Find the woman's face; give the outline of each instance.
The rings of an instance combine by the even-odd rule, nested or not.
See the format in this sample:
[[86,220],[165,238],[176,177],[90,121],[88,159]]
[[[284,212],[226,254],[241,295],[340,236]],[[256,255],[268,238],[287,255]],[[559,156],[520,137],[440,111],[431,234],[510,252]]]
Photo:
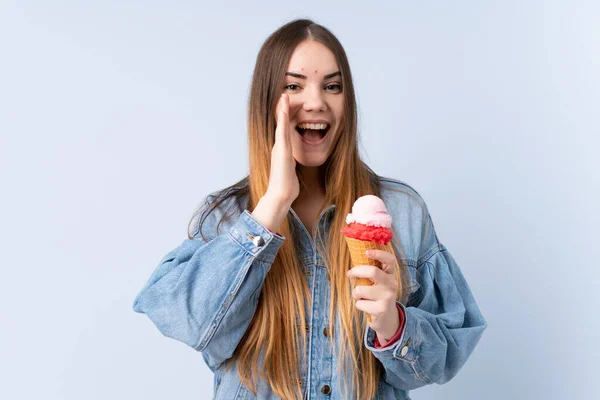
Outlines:
[[[341,74],[333,53],[323,44],[313,41],[306,41],[299,44],[294,51],[288,65],[283,92],[289,95],[290,103],[289,118],[293,156],[299,164],[308,167],[314,167],[322,165],[332,152],[335,139],[340,132],[340,124],[343,114],[344,96],[343,92]],[[323,125],[313,125],[316,131],[304,124],[309,121],[321,121],[326,124],[325,130]]]

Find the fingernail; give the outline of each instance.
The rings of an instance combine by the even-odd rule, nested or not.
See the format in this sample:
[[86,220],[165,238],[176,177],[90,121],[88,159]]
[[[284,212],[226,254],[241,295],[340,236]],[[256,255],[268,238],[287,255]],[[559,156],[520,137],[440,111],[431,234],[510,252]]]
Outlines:
[[366,253],[366,256],[371,256],[371,252],[372,251],[368,250],[364,253]]

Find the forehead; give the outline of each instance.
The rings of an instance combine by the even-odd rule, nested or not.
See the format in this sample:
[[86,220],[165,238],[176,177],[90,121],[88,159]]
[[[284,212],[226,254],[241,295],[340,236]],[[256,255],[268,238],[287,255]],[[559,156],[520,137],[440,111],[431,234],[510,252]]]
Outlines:
[[339,70],[334,54],[323,44],[315,41],[306,41],[299,44],[294,51],[290,59],[287,71],[301,73],[309,77],[321,77],[325,75]]

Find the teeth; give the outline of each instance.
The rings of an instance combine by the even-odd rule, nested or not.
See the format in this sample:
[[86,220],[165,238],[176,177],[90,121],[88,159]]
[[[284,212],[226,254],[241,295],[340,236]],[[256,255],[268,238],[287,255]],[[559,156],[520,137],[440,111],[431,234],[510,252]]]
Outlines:
[[319,123],[315,124],[311,123],[304,123],[306,124],[301,124],[297,126],[302,129],[323,130],[327,128],[328,124],[324,123]]

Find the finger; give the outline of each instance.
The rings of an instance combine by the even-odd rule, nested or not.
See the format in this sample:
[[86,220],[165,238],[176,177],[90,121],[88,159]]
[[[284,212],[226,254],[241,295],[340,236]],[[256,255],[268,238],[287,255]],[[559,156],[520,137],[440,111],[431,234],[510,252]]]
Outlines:
[[276,140],[283,144],[287,142],[285,135],[286,123],[286,118],[285,111],[286,109],[285,104],[286,98],[285,100],[286,95],[282,94],[279,99],[277,104],[276,111],[277,116],[276,133]]
[[383,271],[377,267],[368,265],[360,265],[354,267],[347,272],[347,276],[357,278],[368,278],[372,280],[376,284],[381,281]]
[[282,103],[282,125],[285,142],[289,145],[291,149],[291,139],[289,122],[290,108],[289,101],[289,97],[287,94],[283,94]]
[[366,312],[373,316],[378,317],[384,314],[385,310],[385,305],[382,301],[362,300],[357,300],[355,303],[355,307],[359,310]]
[[379,286],[373,286],[357,285],[352,291],[352,297],[356,300],[369,300],[373,301],[385,299],[385,291]]
[[390,274],[394,274],[394,268],[396,264],[396,260],[393,254],[387,251],[374,249],[366,251],[367,258],[378,260],[384,265],[388,266],[388,268],[382,268],[384,272]]

